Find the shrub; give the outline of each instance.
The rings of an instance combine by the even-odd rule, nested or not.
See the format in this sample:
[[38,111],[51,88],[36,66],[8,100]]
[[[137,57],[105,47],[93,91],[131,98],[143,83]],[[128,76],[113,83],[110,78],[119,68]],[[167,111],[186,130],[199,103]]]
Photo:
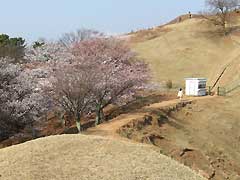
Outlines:
[[166,86],[168,89],[172,89],[173,87],[173,85],[172,80],[168,80],[167,82],[166,80]]

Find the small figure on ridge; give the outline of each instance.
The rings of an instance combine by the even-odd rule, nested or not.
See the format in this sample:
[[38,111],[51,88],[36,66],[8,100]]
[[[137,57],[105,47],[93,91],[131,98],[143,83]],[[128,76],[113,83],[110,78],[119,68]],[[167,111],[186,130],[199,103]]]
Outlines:
[[189,11],[188,15],[189,13],[189,19],[193,18],[192,17],[192,15],[190,11]]
[[180,99],[181,101],[183,97],[183,91],[181,87],[178,92],[178,95],[177,95]]

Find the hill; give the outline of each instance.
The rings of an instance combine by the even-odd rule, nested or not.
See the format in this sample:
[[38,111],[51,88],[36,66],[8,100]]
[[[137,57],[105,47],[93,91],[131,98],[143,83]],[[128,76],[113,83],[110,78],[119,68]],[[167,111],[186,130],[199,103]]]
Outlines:
[[137,144],[92,136],[76,135],[64,135],[60,136],[53,136],[32,141],[0,150],[0,179],[9,180],[32,180],[36,179],[41,180],[49,179],[60,180],[85,180],[103,179],[106,180],[110,179],[127,180],[145,179],[154,180],[160,179],[199,180],[204,179],[186,167],[167,157],[160,154],[157,150],[150,146],[141,144]]
[[191,19],[187,19],[181,22],[174,21],[171,23],[164,26],[160,26],[152,29],[144,30],[131,34],[131,47],[140,55],[138,56],[150,64],[155,82],[163,82],[171,79],[176,86],[182,86],[184,83],[184,78],[189,77],[205,77],[209,79],[208,84],[212,86],[225,67],[231,67],[224,73],[224,78],[220,81],[221,85],[225,85],[239,77],[237,77],[240,66],[239,55],[240,57],[240,38],[239,34],[235,32],[231,36],[223,37],[216,33],[216,27],[210,24],[207,20],[199,18],[195,18]]
[[[207,97],[182,107],[170,107],[171,111],[162,107],[179,101],[175,100],[155,104],[149,102],[146,109],[141,101],[141,107],[127,108],[129,112],[120,115],[108,123],[104,124],[90,130],[90,134],[114,137],[118,131],[117,139],[110,139],[93,136],[71,135],[53,136],[32,141],[0,150],[0,180],[23,179],[84,179],[154,179],[203,179],[188,168],[161,154],[162,153],[175,159],[208,177],[212,179],[232,179],[239,177],[239,140],[239,102],[240,94],[237,92],[225,98],[221,97]],[[177,18],[167,25],[130,34],[124,38],[130,38],[132,48],[146,61],[150,64],[153,75],[153,81],[162,82],[171,79],[176,87],[183,86],[185,77],[207,77],[209,85],[213,84],[220,74],[225,70],[219,84],[223,86],[228,86],[239,82],[240,54],[240,38],[238,32],[234,32],[231,36],[223,37],[216,33],[216,29],[205,20],[200,18],[187,19],[182,18],[180,23]],[[120,140],[119,135],[126,135],[129,139],[139,142],[152,143],[159,148]],[[141,124],[143,119],[145,120],[145,115],[151,117],[154,123],[145,125]]]
[[239,118],[240,114],[239,110],[240,106],[239,102],[240,96],[235,93],[234,96],[220,97],[216,96],[196,97],[192,97],[186,98],[182,101],[175,99],[151,104],[130,112],[122,114],[111,120],[98,126],[89,129],[84,133],[88,135],[96,135],[120,139],[125,139],[142,143],[151,144],[158,148],[163,154],[173,158],[183,164],[200,173],[205,177],[212,180],[223,180],[228,179],[235,180],[239,180],[240,176],[240,138],[239,133],[240,125]]

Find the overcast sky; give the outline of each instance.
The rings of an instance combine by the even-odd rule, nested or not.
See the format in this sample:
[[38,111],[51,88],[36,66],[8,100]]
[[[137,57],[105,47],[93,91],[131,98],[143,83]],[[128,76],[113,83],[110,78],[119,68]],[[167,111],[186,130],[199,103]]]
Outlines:
[[95,29],[103,32],[112,34],[128,32],[134,30],[151,27],[165,23],[170,20],[181,14],[184,14],[190,11],[194,13],[201,11],[204,7],[204,0],[1,0],[0,23],[0,33],[6,33],[12,36],[20,36],[25,38],[29,42],[36,40],[41,37],[52,40],[58,38],[63,33],[73,31],[82,27]]

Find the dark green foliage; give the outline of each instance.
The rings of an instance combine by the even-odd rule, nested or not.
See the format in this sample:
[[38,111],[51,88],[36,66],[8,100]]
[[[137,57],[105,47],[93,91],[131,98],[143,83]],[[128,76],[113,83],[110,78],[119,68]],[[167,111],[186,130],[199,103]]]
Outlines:
[[9,40],[9,36],[5,34],[1,34],[3,35],[0,35],[0,44],[1,48],[2,46],[6,46],[8,44]]
[[19,37],[10,38],[9,36],[5,34],[1,34],[0,37],[0,57],[9,57],[15,60],[16,61],[20,61],[22,60],[24,56],[25,44],[25,40],[23,38]]
[[34,41],[33,48],[35,49],[44,45],[46,43],[37,41],[35,43]]

